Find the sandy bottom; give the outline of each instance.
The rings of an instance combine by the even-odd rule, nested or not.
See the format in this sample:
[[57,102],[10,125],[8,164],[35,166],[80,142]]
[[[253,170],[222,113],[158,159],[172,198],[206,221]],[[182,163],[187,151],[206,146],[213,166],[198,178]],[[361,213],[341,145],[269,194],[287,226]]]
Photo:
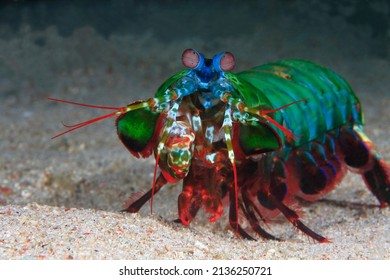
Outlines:
[[291,232],[289,228],[290,236],[286,241],[251,241],[241,240],[220,228],[216,230],[204,225],[198,224],[188,229],[156,216],[149,217],[136,214],[131,215],[92,209],[82,209],[46,206],[30,204],[23,207],[10,205],[0,208],[1,220],[1,259],[8,259],[201,259],[388,259],[390,254],[389,238],[388,233],[390,216],[388,211],[360,209],[355,210],[335,208],[326,205],[310,208],[311,214],[319,214],[309,220],[310,226],[320,231],[331,239],[332,243],[324,244],[315,244],[306,238]]

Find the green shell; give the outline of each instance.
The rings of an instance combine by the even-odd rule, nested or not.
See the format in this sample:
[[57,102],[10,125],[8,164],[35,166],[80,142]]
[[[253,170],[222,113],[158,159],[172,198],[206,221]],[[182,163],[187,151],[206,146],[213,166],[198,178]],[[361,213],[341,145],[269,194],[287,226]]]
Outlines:
[[[275,119],[279,123],[287,127],[298,139],[293,145],[299,145],[320,138],[328,131],[348,123],[363,124],[364,119],[359,100],[345,80],[331,70],[308,61],[298,60],[283,60],[278,62],[260,66],[235,74],[228,73],[228,77],[238,94],[249,106],[254,107],[267,105],[275,109],[298,100],[307,100],[292,105],[280,110]],[[279,130],[281,139],[285,142],[283,133]]]
[[[270,115],[279,124],[288,128],[296,137],[296,141],[288,143],[291,145],[298,146],[316,139],[323,137],[326,132],[347,124],[364,124],[364,119],[359,100],[347,82],[336,73],[326,68],[311,62],[302,60],[283,60],[278,62],[258,66],[236,74],[232,73],[224,73],[224,76],[228,79],[234,90],[231,94],[236,98],[243,100],[249,107],[263,109],[276,109],[296,101],[301,101],[278,111]],[[172,76],[161,85],[156,92],[156,97],[164,95],[167,89],[191,71],[187,69]],[[266,149],[273,149],[272,139],[276,139],[274,133],[268,128],[260,129],[257,125],[253,132],[248,134],[250,127],[241,127],[246,131],[245,135],[252,134],[266,136],[270,143],[264,143]],[[279,140],[282,145],[286,145],[286,138],[283,132],[272,124],[265,124],[277,132]],[[241,136],[242,141],[246,142],[245,137]],[[245,143],[249,145],[258,145],[253,143]],[[264,127],[264,123],[259,125]]]
[[158,97],[164,95],[166,90],[173,84],[181,78],[188,75],[188,73],[192,70],[188,69],[186,69],[172,76],[165,81],[157,90],[155,96]]

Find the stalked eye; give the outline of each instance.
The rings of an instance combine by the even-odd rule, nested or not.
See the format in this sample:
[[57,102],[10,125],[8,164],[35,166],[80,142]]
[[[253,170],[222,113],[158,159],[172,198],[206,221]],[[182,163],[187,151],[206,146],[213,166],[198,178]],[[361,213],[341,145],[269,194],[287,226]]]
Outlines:
[[233,54],[229,52],[224,52],[214,56],[213,61],[213,65],[215,70],[221,72],[228,72],[230,71],[234,68],[235,64],[235,60]]
[[195,50],[193,49],[187,49],[183,52],[182,57],[182,62],[185,67],[193,69],[199,69],[202,67],[204,60],[203,56]]
[[235,59],[232,53],[228,52],[224,52],[226,53],[221,57],[220,61],[220,65],[221,69],[225,72],[229,72],[230,71],[234,68],[235,64]]

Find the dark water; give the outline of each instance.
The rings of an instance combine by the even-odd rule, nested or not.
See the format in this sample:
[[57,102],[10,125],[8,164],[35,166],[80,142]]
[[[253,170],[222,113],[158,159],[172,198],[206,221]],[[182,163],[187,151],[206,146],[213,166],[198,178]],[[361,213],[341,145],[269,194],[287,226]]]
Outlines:
[[[233,0],[227,1],[128,1],[112,0],[94,1],[90,0],[78,1],[41,1],[16,0],[0,2],[0,97],[16,95],[23,91],[26,96],[45,96],[58,92],[61,96],[72,79],[85,76],[87,86],[96,96],[100,96],[95,89],[103,86],[98,84],[110,73],[114,84],[109,90],[116,96],[123,94],[123,88],[133,88],[133,92],[152,91],[165,79],[182,68],[180,58],[182,50],[189,47],[195,48],[209,56],[225,50],[232,51],[236,56],[237,64],[236,71],[264,63],[285,58],[298,58],[312,60],[334,69],[359,86],[360,80],[355,77],[364,75],[371,63],[367,58],[387,61],[390,56],[390,5],[388,1],[344,0],[316,1],[312,0],[244,1]],[[73,82],[80,88],[81,80]],[[140,93],[134,95],[144,96]]]
[[[13,36],[21,27],[26,25],[30,26],[32,31],[43,30],[50,26],[55,26],[61,36],[70,36],[77,29],[84,26],[92,26],[98,34],[106,38],[113,34],[134,34],[141,35],[148,32],[161,41],[170,42],[196,37],[206,41],[214,41],[218,38],[227,37],[233,39],[248,36],[256,36],[259,27],[267,29],[272,33],[277,33],[280,38],[280,44],[286,44],[288,38],[305,36],[314,38],[324,36],[330,39],[338,34],[345,34],[345,44],[351,43],[347,34],[352,33],[362,39],[359,43],[369,48],[371,54],[387,58],[389,49],[390,11],[389,1],[347,0],[310,1],[296,0],[256,1],[221,0],[213,1],[200,0],[196,1],[160,1],[86,0],[82,1],[62,0],[50,1],[46,0],[18,0],[0,2],[0,22],[3,38]],[[45,44],[42,40],[36,44]],[[367,37],[362,34],[367,33]]]

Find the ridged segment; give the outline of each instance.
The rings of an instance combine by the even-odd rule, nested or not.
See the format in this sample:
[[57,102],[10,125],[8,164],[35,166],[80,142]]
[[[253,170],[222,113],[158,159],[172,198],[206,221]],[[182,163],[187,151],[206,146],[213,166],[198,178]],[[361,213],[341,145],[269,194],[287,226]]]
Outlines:
[[[359,101],[346,81],[331,70],[307,61],[299,60],[284,60],[279,62],[259,66],[237,74],[237,78],[244,83],[246,82],[256,89],[253,93],[261,96],[265,95],[274,109],[292,102],[300,100],[307,100],[295,104],[281,110],[282,119],[277,121],[283,124],[296,135],[298,139],[294,145],[300,145],[322,136],[325,132],[349,123],[363,124],[363,117]],[[254,98],[246,98],[245,100],[249,106],[257,107],[257,102],[251,102]]]

